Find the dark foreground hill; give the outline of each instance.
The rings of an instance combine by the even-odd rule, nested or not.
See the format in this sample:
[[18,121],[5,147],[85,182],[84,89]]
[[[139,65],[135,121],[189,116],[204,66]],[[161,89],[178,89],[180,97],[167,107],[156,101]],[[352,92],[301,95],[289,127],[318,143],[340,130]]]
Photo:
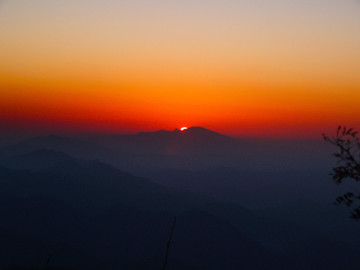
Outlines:
[[[2,267],[18,264],[40,266],[46,261],[47,256],[53,255],[53,265],[82,269],[159,269],[163,260],[165,246],[173,216],[177,215],[178,222],[173,242],[172,258],[168,269],[217,269],[221,265],[226,265],[230,270],[250,263],[257,269],[266,264],[276,264],[277,257],[240,231],[237,227],[218,217],[198,209],[213,200],[175,191],[153,184],[145,179],[132,176],[100,163],[93,163],[86,165],[67,162],[45,172],[15,171],[0,167],[1,198],[0,203],[0,232],[4,237],[0,241]],[[261,262],[255,259],[249,259],[255,256],[262,258]]]
[[283,221],[277,222],[281,218],[256,214],[234,203],[223,203],[206,196],[165,187],[151,182],[147,179],[131,175],[100,162],[87,162],[67,159],[45,169],[36,171],[16,170],[0,167],[0,267],[5,268],[19,265],[43,268],[47,260],[51,258],[49,267],[57,267],[61,269],[160,269],[164,259],[165,248],[173,218],[178,217],[170,252],[168,269],[334,269],[338,269],[345,261],[348,269],[354,269],[357,265],[359,248],[349,243],[324,237],[317,230],[317,234],[299,224]]

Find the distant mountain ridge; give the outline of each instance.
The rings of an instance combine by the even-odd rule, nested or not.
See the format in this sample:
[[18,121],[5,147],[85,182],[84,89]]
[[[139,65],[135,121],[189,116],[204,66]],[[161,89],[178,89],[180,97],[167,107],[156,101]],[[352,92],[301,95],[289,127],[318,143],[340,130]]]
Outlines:
[[17,169],[39,170],[54,166],[60,162],[69,161],[76,161],[77,159],[65,153],[58,151],[43,148],[41,149],[35,150],[27,153],[11,157],[2,161],[2,164],[10,168]]
[[177,128],[171,131],[172,130],[165,130],[165,129],[149,132],[139,132],[135,134],[125,135],[128,136],[140,136],[144,135],[147,136],[156,135],[156,136],[160,135],[177,136],[181,135],[182,136],[199,136],[197,137],[204,136],[220,137],[224,138],[233,139],[230,137],[222,134],[199,126],[195,126],[184,129],[185,130],[179,130],[181,129]]
[[[238,148],[238,141],[232,138],[210,130],[200,127],[191,127],[186,130],[182,131],[178,129],[172,131],[164,130],[160,130],[152,132],[140,132],[136,134],[103,135],[95,138],[82,138],[53,135],[31,138],[7,146],[0,149],[0,153],[4,153],[0,157],[0,163],[4,163],[13,168],[29,168],[26,164],[29,160],[25,162],[20,162],[40,150],[45,149],[53,151],[62,152],[78,159],[90,160],[97,159],[127,171],[138,173],[138,170],[156,167],[160,165],[169,168],[186,165],[187,166],[201,166],[206,163],[215,156],[218,159],[223,159],[223,156],[233,152]],[[48,160],[54,160],[53,153]],[[51,162],[44,160],[44,166]],[[39,161],[39,169],[44,168]],[[42,158],[40,157],[34,157],[34,160]],[[37,166],[29,166],[33,169]]]
[[82,138],[71,137],[55,135],[48,135],[44,136],[29,138],[14,144],[11,144],[1,149],[2,152],[8,155],[19,155],[24,154],[41,149],[45,149],[63,152],[78,157],[78,156],[85,157],[88,155],[92,156],[96,156],[97,154],[102,153],[110,149],[104,149],[104,146],[96,142]]
[[134,134],[126,134],[104,135],[99,139],[94,139],[90,140],[81,138],[52,135],[30,138],[22,141],[18,143],[12,144],[2,148],[1,151],[6,154],[15,155],[23,154],[40,149],[46,149],[66,152],[71,154],[79,152],[84,153],[94,153],[101,152],[105,150],[110,150],[115,146],[119,150],[130,152],[138,152],[141,146],[143,151],[158,152],[164,149],[163,154],[168,154],[170,148],[175,152],[170,154],[198,152],[205,151],[212,148],[226,147],[237,142],[236,140],[225,135],[207,129],[202,127],[191,127],[183,131],[176,129],[172,131],[166,130],[161,130],[150,132],[141,132]]
[[140,132],[136,134],[124,135],[111,135],[106,137],[106,143],[108,147],[113,147],[130,152],[139,153],[146,153],[170,155],[197,154],[208,154],[214,152],[230,151],[237,144],[237,140],[219,133],[207,129],[202,127],[190,127],[187,129],[182,131],[178,129],[172,131],[166,130],[160,130],[152,132]]
[[163,129],[161,130],[150,132],[140,132],[135,134],[125,135],[113,135],[116,136],[123,136],[144,137],[155,138],[158,136],[166,136],[176,138],[174,137],[183,138],[190,137],[198,139],[208,138],[217,139],[221,138],[224,140],[229,140],[227,141],[234,140],[234,139],[230,137],[214,131],[207,129],[203,127],[193,126],[195,127],[190,127],[183,130],[181,130],[177,128],[173,130],[172,131]]
[[170,130],[161,130],[150,132],[141,132],[134,134],[116,134],[84,135],[77,137],[72,137],[53,135],[31,138],[9,145],[0,149],[0,164],[13,157],[41,149],[47,149],[62,152],[79,159],[90,160],[97,159],[123,170],[138,174],[144,175],[150,170],[176,169],[187,170],[200,170],[219,167],[229,167],[245,169],[271,169],[277,167],[297,168],[301,166],[305,168],[319,168],[319,165],[329,165],[329,159],[320,143],[295,141],[297,142],[256,140],[234,138],[200,127],[191,127],[182,131],[178,129]]

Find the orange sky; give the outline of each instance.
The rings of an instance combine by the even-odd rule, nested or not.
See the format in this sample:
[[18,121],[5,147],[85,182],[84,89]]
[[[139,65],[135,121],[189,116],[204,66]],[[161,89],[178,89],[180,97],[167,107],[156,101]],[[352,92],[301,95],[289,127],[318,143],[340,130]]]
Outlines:
[[333,131],[338,124],[360,127],[360,4],[330,0],[294,1],[277,0],[271,3],[262,0],[250,1],[207,1],[197,0],[178,3],[158,0],[148,1],[32,1],[3,1],[0,8],[0,123],[9,127],[40,128],[50,131],[54,130],[110,132],[132,132],[144,130],[171,129],[181,126],[202,126],[231,135],[246,136],[319,137],[322,131]]

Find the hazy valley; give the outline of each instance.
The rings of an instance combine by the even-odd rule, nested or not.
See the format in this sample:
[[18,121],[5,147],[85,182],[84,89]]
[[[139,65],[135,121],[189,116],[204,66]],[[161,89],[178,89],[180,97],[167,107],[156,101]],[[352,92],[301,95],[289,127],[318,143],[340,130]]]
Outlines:
[[1,156],[0,178],[1,184],[1,257],[2,267],[24,266],[41,267],[49,260],[48,268],[69,269],[161,269],[172,220],[176,215],[177,221],[169,254],[168,269],[336,269],[345,264],[348,269],[355,269],[359,250],[359,242],[356,236],[359,224],[348,218],[349,210],[332,204],[337,195],[353,187],[349,185],[336,186],[328,175],[333,161],[330,155],[332,148],[321,141],[276,141],[235,139],[196,126],[185,131],[162,131],[129,135],[102,135],[82,137],[47,136],[27,139],[7,145],[0,150]]

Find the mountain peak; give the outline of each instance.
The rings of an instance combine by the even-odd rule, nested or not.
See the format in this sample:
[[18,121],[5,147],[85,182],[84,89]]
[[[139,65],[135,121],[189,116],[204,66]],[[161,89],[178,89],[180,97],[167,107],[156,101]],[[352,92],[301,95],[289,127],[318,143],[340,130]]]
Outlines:
[[188,132],[208,133],[212,133],[221,134],[214,131],[210,130],[203,127],[197,126],[193,126],[195,127],[191,127],[186,130]]
[[207,129],[203,127],[197,126],[192,126],[194,127],[190,127],[183,130],[179,129],[178,128],[173,131],[173,133],[178,134],[183,134],[187,136],[188,137],[192,137],[200,139],[203,138],[212,138],[216,137],[225,139],[232,140],[232,138],[217,132]]
[[203,127],[197,126],[193,126],[191,127],[187,127],[182,130],[182,128],[176,128],[173,132],[191,133],[195,132],[200,133],[198,132],[207,133],[212,133],[221,134],[214,131],[207,129]]

